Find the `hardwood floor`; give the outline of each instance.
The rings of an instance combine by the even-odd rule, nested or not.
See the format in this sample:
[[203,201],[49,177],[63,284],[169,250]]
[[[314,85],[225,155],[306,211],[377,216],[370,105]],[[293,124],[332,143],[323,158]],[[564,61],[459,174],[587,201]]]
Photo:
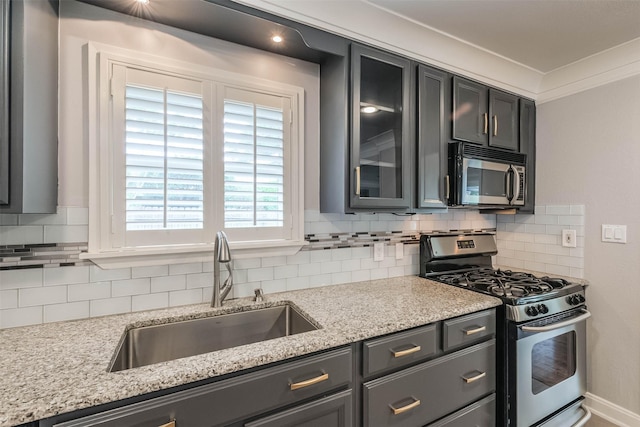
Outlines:
[[591,419],[586,423],[585,427],[618,427],[617,424],[614,424],[599,417],[595,415],[592,415]]

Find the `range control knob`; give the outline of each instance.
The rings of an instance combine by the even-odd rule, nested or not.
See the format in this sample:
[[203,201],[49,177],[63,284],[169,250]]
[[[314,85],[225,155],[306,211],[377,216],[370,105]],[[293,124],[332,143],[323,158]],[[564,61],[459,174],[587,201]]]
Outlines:
[[584,303],[586,300],[584,296],[580,294],[577,295],[579,303]]
[[534,317],[538,315],[539,313],[538,308],[537,308],[534,306],[529,306],[525,308],[525,313],[529,316]]
[[547,314],[549,311],[548,307],[544,304],[539,304],[537,307],[538,312],[541,314]]

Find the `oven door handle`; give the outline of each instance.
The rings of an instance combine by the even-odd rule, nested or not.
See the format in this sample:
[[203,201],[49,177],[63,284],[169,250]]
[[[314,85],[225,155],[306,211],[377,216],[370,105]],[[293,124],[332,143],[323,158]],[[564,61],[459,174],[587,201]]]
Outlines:
[[543,332],[555,330],[563,327],[572,325],[578,323],[591,317],[591,313],[585,309],[580,310],[583,314],[569,320],[538,327],[530,326],[521,326],[522,331],[529,332]]
[[583,427],[590,418],[591,418],[592,414],[591,412],[586,406],[582,405],[581,408],[585,411],[585,415],[572,426],[573,427]]

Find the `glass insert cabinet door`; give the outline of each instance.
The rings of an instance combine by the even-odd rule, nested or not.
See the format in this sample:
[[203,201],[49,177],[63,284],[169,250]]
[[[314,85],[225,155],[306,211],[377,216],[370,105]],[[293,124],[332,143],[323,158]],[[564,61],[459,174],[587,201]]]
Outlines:
[[411,131],[409,110],[412,82],[410,61],[382,52],[361,46],[352,45],[352,132],[351,157],[352,161],[350,201],[352,208],[409,208],[411,202],[410,149],[415,137]]

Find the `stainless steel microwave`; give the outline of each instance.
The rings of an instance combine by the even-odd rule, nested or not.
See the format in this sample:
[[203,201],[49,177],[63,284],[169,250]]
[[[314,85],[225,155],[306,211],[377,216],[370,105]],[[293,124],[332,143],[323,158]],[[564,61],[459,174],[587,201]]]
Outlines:
[[457,206],[515,207],[524,206],[526,198],[526,154],[480,146],[468,143],[451,143],[449,147],[449,169],[451,190],[450,195],[450,205]]

